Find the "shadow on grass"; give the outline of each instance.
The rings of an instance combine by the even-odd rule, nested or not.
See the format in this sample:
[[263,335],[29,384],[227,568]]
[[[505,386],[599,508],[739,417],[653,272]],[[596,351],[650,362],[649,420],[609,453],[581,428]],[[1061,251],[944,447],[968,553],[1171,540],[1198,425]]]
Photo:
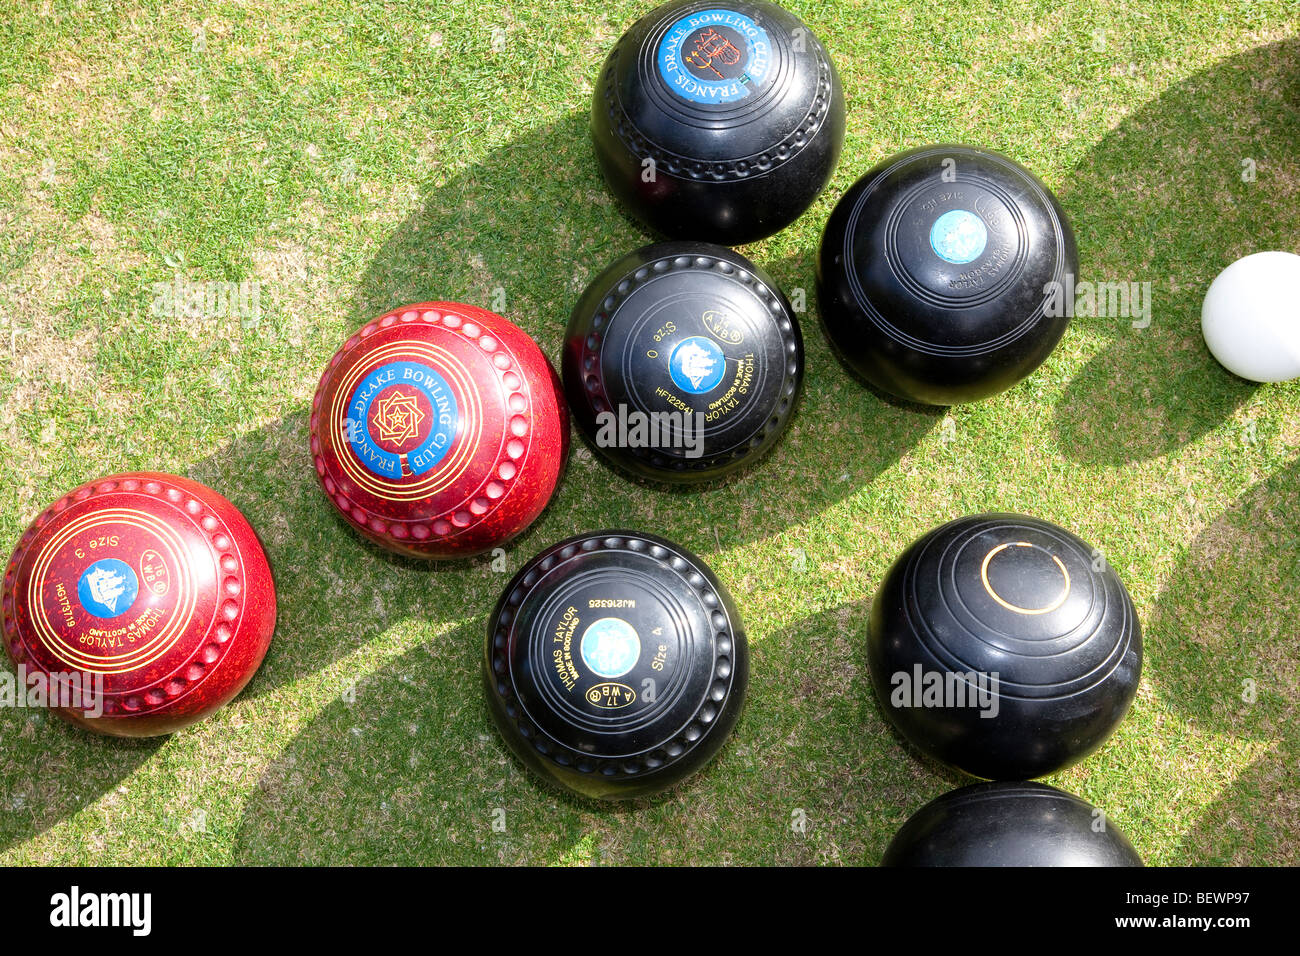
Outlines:
[[0,813],[0,852],[28,840],[96,801],[124,781],[162,746],[162,739],[134,740],[101,737],[74,726],[49,713],[4,708],[0,710],[0,739],[5,740],[0,752],[0,779],[17,781],[16,785],[4,793]]
[[501,312],[538,340],[548,357],[557,358],[570,307],[589,277],[619,253],[650,241],[608,195],[592,156],[585,111],[576,111],[523,133],[489,153],[485,158],[431,189],[420,208],[397,227],[367,267],[353,296],[354,326],[400,304],[425,300],[463,301]]
[[1192,543],[1165,587],[1144,636],[1150,677],[1163,699],[1203,733],[1274,742],[1274,746],[1212,804],[1195,828],[1181,839],[1179,862],[1198,864],[1295,864],[1300,861],[1300,742],[1300,652],[1295,639],[1300,610],[1300,462],[1293,462],[1247,492]]
[[[1246,254],[1267,249],[1293,249],[1300,217],[1294,195],[1300,171],[1294,147],[1300,128],[1300,41],[1289,39],[1235,56],[1178,84],[1124,120],[1082,161],[1060,195],[1078,234],[1084,281],[1152,282],[1151,326],[1135,329],[1132,317],[1075,317],[1072,329],[1112,339],[1073,379],[1055,413],[1059,443],[1066,455],[1088,464],[1114,465],[1164,455],[1198,439],[1228,418],[1253,394],[1254,386],[1226,372],[1205,349],[1200,331],[1200,306],[1209,282],[1228,264]],[[1243,182],[1243,161],[1257,163],[1257,180]]]
[[[968,779],[917,752],[892,728],[871,688],[866,658],[866,631],[870,605],[869,598],[819,612],[771,635],[756,646],[746,720],[739,748],[753,763],[753,782],[745,799],[768,812],[784,815],[786,824],[776,860],[759,858],[754,861],[799,864],[829,861],[876,866],[894,832],[918,806]],[[793,807],[807,813],[809,831],[800,837],[788,831]]]
[[[248,864],[466,864],[588,862],[647,863],[725,862],[744,863],[876,862],[892,832],[915,807],[959,782],[954,774],[903,759],[871,694],[861,660],[865,606],[850,605],[807,618],[788,630],[751,640],[752,670],[746,708],[729,743],[706,769],[662,796],[629,804],[601,804],[570,798],[543,785],[519,764],[496,734],[480,689],[481,619],[462,625],[406,654],[360,683],[353,703],[340,700],[327,707],[265,773],[247,806],[234,860]],[[762,840],[736,844],[736,832],[764,835]],[[791,826],[796,817],[808,820],[802,834]]]
[[563,797],[537,786],[517,769],[492,727],[481,688],[482,618],[458,626],[408,653],[357,684],[354,701],[338,700],[327,707],[264,774],[247,805],[234,853],[237,864],[389,864],[404,865],[502,863],[557,860],[581,840],[581,811]]

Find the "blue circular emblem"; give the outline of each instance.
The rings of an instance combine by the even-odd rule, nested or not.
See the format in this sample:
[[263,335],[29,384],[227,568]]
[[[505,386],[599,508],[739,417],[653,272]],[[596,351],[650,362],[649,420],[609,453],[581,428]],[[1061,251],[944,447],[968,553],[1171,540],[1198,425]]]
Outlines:
[[593,673],[607,679],[617,678],[632,669],[640,658],[641,644],[638,634],[629,623],[619,618],[608,617],[596,620],[587,627],[581,640],[580,649],[582,660]]
[[131,566],[119,559],[105,558],[92,563],[80,576],[77,587],[78,599],[84,609],[93,616],[100,618],[112,618],[124,613],[134,604],[139,590],[138,578]]
[[693,336],[682,341],[673,350],[669,358],[669,370],[672,380],[677,387],[693,394],[701,394],[711,391],[720,384],[725,374],[726,362],[721,349],[713,340],[702,336]]
[[975,214],[965,210],[950,210],[938,218],[933,224],[930,235],[931,245],[936,254],[949,263],[961,265],[974,261],[984,252],[987,242],[987,229],[982,219]]
[[658,45],[656,61],[660,75],[674,93],[687,101],[704,104],[727,104],[742,100],[761,87],[773,68],[771,43],[768,33],[751,18],[737,11],[719,8],[698,11],[682,17],[670,25]]
[[409,361],[399,361],[376,368],[363,378],[354,390],[348,405],[348,418],[345,424],[348,443],[361,464],[375,474],[395,481],[403,477],[403,457],[411,474],[420,475],[434,468],[446,455],[459,430],[458,408],[455,397],[445,378],[431,366]]

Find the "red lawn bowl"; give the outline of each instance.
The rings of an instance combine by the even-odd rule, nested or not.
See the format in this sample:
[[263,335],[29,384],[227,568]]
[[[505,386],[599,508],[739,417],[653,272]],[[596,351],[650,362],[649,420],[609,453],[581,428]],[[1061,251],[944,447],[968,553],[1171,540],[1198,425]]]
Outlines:
[[156,472],[114,475],[77,488],[47,507],[23,534],[5,571],[2,601],[3,640],[20,678],[15,689],[27,701],[48,705],[66,719],[99,733],[128,738],[167,734],[203,719],[233,699],[249,682],[268,650],[276,622],[276,596],[271,570],[254,530],[234,505],[213,490],[181,477]]
[[371,321],[350,338],[331,359],[320,381],[311,412],[311,452],[325,493],[344,518],[364,536],[397,553],[426,558],[463,558],[486,552],[523,532],[542,512],[558,484],[568,452],[569,415],[555,371],[534,341],[509,321],[487,310],[457,303],[435,302],[409,305]]

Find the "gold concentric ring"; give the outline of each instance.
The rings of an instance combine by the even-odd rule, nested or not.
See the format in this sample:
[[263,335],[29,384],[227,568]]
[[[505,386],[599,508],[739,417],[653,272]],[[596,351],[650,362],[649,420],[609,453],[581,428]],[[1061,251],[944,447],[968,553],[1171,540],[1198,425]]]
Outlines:
[[[188,549],[179,535],[163,521],[146,512],[127,508],[92,512],[71,523],[48,541],[36,557],[28,583],[27,598],[34,626],[49,646],[66,664],[89,672],[107,675],[125,673],[145,667],[166,654],[188,630],[195,613],[198,597],[188,560],[184,557]],[[174,570],[178,597],[170,611],[164,611],[165,621],[158,633],[129,653],[117,655],[90,653],[86,647],[69,641],[74,635],[65,635],[49,620],[41,593],[46,584],[50,565],[75,536],[107,525],[115,525],[135,528],[151,536],[166,555],[169,572]]]
[[1035,615],[1044,614],[1059,608],[1069,595],[1071,584],[1070,577],[1067,569],[1057,557],[1045,551],[1056,565],[1063,578],[1063,587],[1056,599],[1046,606],[1039,608],[1025,608],[1011,603],[1002,598],[993,588],[988,578],[988,567],[992,558],[1008,547],[1023,547],[1036,548],[1032,543],[1022,542],[1007,542],[997,546],[987,553],[981,565],[981,580],[986,591],[999,605],[1015,613],[1026,615]]

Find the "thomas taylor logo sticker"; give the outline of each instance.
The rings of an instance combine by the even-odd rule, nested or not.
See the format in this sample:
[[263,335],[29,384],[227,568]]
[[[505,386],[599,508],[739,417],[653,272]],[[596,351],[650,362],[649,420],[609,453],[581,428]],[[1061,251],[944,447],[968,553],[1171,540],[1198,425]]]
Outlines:
[[672,91],[682,98],[695,103],[722,105],[744,99],[761,86],[772,69],[772,47],[768,33],[748,16],[733,10],[709,9],[688,14],[670,25],[657,49],[657,65],[661,76]]
[[401,360],[376,368],[360,382],[349,401],[349,417],[345,423],[346,439],[362,465],[375,474],[391,480],[399,480],[405,475],[420,475],[434,468],[447,454],[459,430],[458,406],[448,382],[432,366]]
[[103,618],[115,617],[127,611],[135,601],[139,588],[137,576],[130,566],[123,561],[108,558],[96,561],[83,572],[79,580],[77,589],[79,601],[85,610],[96,617]]
[[973,262],[983,254],[987,244],[987,229],[984,222],[978,215],[963,209],[954,209],[943,214],[933,223],[930,236],[932,248],[939,257],[950,263],[959,265]]
[[701,394],[711,391],[720,384],[725,374],[725,358],[717,344],[704,336],[694,336],[684,340],[673,349],[669,359],[670,376],[677,387],[693,394]]
[[614,678],[619,677],[631,670],[640,657],[641,649],[640,638],[632,625],[620,618],[607,617],[596,620],[585,630],[580,646],[580,653],[585,664],[595,674],[604,678]]

